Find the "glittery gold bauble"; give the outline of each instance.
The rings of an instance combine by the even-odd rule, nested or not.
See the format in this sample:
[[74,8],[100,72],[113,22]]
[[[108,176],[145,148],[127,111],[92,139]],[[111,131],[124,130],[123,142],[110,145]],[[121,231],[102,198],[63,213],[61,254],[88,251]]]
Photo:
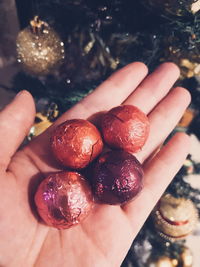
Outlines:
[[147,265],[149,267],[173,267],[177,266],[173,264],[172,259],[170,259],[170,258],[166,256],[163,256],[161,257],[156,260],[152,260],[150,259]]
[[185,247],[183,251],[180,256],[181,262],[181,267],[192,267],[193,265],[193,255],[190,249],[186,247]]
[[200,9],[200,0],[143,0],[145,4],[146,4],[151,7],[162,12],[162,13],[179,16],[183,16],[188,14],[189,13],[193,14],[197,13]]
[[46,23],[38,19],[37,15],[30,23],[30,25],[23,30],[18,33],[16,44],[17,42],[17,49],[18,61],[22,66],[25,71],[34,75],[44,75],[49,73],[56,68],[61,64],[64,57],[64,44],[61,40],[57,33]]
[[157,229],[159,234],[164,238],[171,241],[175,241],[180,239],[184,239],[188,235],[195,229],[198,219],[198,213],[196,208],[191,200],[183,198],[174,198],[169,194],[165,194],[160,200],[153,212],[153,217],[155,224],[156,229]]

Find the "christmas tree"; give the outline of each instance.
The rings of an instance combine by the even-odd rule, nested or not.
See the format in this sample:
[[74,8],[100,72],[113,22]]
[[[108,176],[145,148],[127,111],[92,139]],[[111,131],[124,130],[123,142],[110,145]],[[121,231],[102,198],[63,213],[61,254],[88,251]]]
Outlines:
[[[151,72],[163,61],[173,61],[181,68],[181,75],[178,84],[189,88],[192,96],[192,103],[174,131],[184,131],[200,139],[200,117],[199,113],[200,101],[199,81],[200,71],[200,0],[167,0],[163,1],[157,0],[114,0],[110,1],[102,0],[77,0],[73,1],[49,0],[35,0],[27,5],[27,1],[16,1],[21,29],[17,38],[17,51],[18,61],[21,66],[21,71],[13,78],[13,85],[10,89],[16,92],[24,88],[30,91],[36,100],[38,111],[35,124],[31,131],[29,138],[33,137],[49,126],[54,119],[85,96],[117,69],[133,61],[141,61],[148,65]],[[200,173],[200,165],[195,157],[190,155],[184,165],[168,188],[165,194],[139,233],[122,265],[126,267],[159,266],[193,266],[185,263],[193,258],[190,251],[185,244],[185,238],[195,227],[200,207],[199,189],[192,186],[187,176]],[[187,223],[183,225],[185,210],[187,210]],[[169,220],[175,212],[176,215],[173,222]]]

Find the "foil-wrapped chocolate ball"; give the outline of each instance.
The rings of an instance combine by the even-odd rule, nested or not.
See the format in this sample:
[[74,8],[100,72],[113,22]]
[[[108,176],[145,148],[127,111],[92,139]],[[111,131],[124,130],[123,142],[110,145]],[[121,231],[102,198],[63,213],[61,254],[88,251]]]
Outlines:
[[104,139],[106,143],[110,146],[114,148],[120,148],[125,150],[131,153],[139,151],[145,143],[149,134],[149,122],[147,116],[140,110],[136,107],[131,105],[125,105],[119,106],[114,108],[109,111],[103,116],[101,126]]
[[125,151],[120,150],[118,151],[112,151],[108,152],[100,157],[97,162],[94,168],[92,180],[92,186],[94,194],[99,201],[103,203],[114,205],[118,204],[122,204],[130,200],[136,196],[142,189],[143,171],[142,167],[140,163],[134,156],[129,153]]
[[39,214],[44,221],[47,225],[55,227],[59,229],[65,229],[77,224],[87,217],[92,208],[93,204],[93,199],[90,187],[82,175],[76,172],[71,172],[67,171],[65,172],[60,172],[52,174],[45,178],[39,186],[35,196],[35,201],[37,208]]
[[80,169],[85,167],[97,157],[101,153],[103,146],[102,138],[98,130],[93,124],[86,120],[78,119],[69,120],[56,127],[51,138],[51,144],[53,152],[58,161],[67,167],[74,169]]

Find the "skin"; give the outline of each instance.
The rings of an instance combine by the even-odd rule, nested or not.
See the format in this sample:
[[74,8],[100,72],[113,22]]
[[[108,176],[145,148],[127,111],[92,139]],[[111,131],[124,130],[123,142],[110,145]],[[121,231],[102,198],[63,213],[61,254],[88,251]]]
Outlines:
[[[111,76],[108,80],[103,83],[92,93],[60,117],[56,123],[44,133],[35,139],[27,146],[17,150],[28,131],[34,119],[35,111],[34,102],[31,96],[27,91],[23,91],[7,106],[0,113],[0,219],[0,266],[12,267],[47,266],[53,267],[62,266],[85,266],[89,267],[120,266],[132,242],[151,211],[169,183],[182,165],[189,149],[189,137],[183,133],[176,134],[162,149],[158,149],[180,119],[190,100],[190,96],[187,90],[183,88],[171,88],[179,75],[179,69],[172,63],[164,63],[153,73],[147,76],[147,67],[142,63],[137,62],[128,65]],[[79,225],[66,230],[59,230],[45,226],[37,216],[33,202],[33,198],[37,185],[46,174],[58,170],[57,166],[49,149],[49,137],[55,125],[69,119],[80,118],[87,119],[97,112],[108,110],[122,103],[135,105],[148,115],[151,125],[149,138],[143,149],[136,156],[144,165],[145,174],[143,190],[135,200],[123,206],[96,205],[91,214]]]

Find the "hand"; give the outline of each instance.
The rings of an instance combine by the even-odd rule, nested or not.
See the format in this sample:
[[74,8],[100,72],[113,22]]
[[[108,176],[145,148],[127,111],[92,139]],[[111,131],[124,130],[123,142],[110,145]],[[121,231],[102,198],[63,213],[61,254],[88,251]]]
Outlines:
[[[189,137],[182,133],[176,134],[154,157],[150,156],[161,145],[180,119],[191,99],[188,91],[180,87],[170,90],[179,75],[179,70],[173,63],[164,63],[153,73],[146,77],[147,69],[143,63],[132,63],[114,74],[93,92],[59,118],[54,125],[41,135],[33,140],[29,145],[16,152],[19,146],[28,132],[34,120],[35,110],[33,99],[27,91],[22,91],[0,114],[0,238],[0,266],[13,267],[47,266],[92,267],[120,266],[132,242],[151,211],[169,183],[181,166],[188,152],[189,144]],[[143,149],[136,155],[141,162],[145,161],[144,165],[145,173],[143,190],[135,200],[122,207],[96,204],[92,212],[81,224],[66,230],[58,230],[47,226],[38,219],[33,199],[36,188],[43,177],[48,173],[58,169],[49,149],[49,137],[54,127],[67,119],[78,118],[87,119],[97,112],[108,110],[122,103],[135,105],[148,114],[151,126],[150,135]]]

